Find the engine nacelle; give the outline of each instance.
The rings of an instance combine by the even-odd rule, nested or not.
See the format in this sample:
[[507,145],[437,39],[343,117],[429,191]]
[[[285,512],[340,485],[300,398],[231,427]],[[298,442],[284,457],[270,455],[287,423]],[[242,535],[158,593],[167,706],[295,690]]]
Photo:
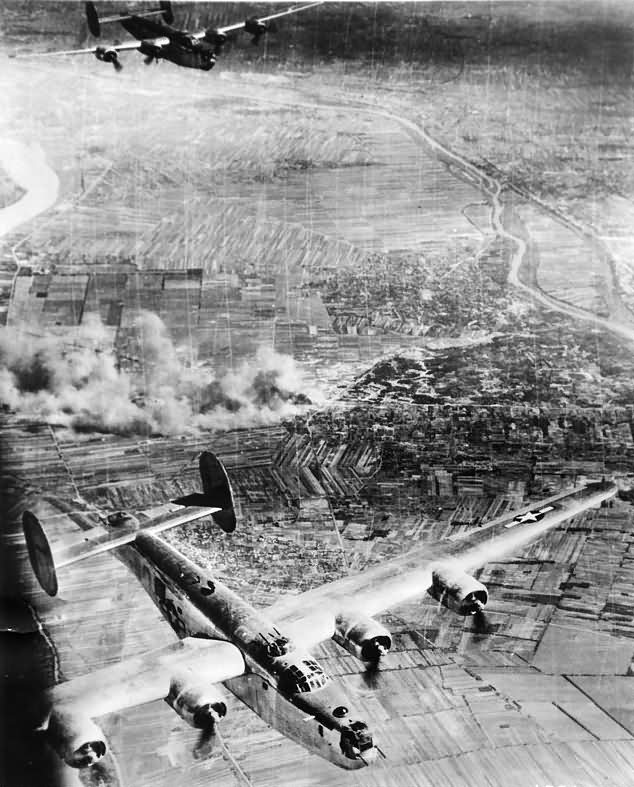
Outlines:
[[155,59],[160,59],[162,50],[162,47],[156,45],[151,42],[143,40],[140,44],[138,48],[140,53],[148,57]]
[[260,21],[255,17],[245,20],[244,27],[245,31],[253,36],[252,41],[254,45],[258,44],[261,38],[268,30],[266,23]]
[[78,715],[61,710],[53,710],[50,717],[46,734],[48,742],[60,757],[70,766],[76,768],[88,767],[93,765],[106,755],[108,748],[104,734],[94,722],[86,716]]
[[457,566],[450,564],[437,565],[432,574],[432,585],[428,590],[430,595],[448,608],[462,615],[475,614],[480,611],[488,601],[488,592],[485,586],[473,577],[467,574]]
[[117,49],[108,49],[104,47],[97,47],[95,50],[95,55],[97,59],[103,62],[111,63],[117,71],[121,71],[122,66],[119,60],[119,55]]
[[204,41],[212,46],[215,55],[219,55],[223,47],[227,40],[227,35],[218,31],[216,28],[210,28],[205,31]]
[[179,716],[191,726],[198,729],[210,731],[215,729],[217,722],[227,714],[227,707],[223,697],[215,686],[203,685],[195,685],[185,679],[174,678],[171,683],[170,690],[166,700]]
[[383,654],[390,650],[392,643],[391,635],[387,629],[373,618],[353,613],[349,614],[343,613],[336,616],[335,625],[335,631],[332,638],[339,644],[359,659],[365,662],[377,662]]

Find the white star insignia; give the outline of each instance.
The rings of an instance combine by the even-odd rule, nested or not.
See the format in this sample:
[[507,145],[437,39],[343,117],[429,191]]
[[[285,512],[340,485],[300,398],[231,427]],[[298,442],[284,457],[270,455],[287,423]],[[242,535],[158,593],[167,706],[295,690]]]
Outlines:
[[515,518],[516,522],[520,523],[532,521],[537,521],[538,517],[536,513],[531,511]]
[[521,524],[529,522],[537,522],[547,513],[555,509],[553,506],[546,506],[536,511],[530,511],[515,517],[512,522],[506,524],[505,527],[510,528],[517,524]]

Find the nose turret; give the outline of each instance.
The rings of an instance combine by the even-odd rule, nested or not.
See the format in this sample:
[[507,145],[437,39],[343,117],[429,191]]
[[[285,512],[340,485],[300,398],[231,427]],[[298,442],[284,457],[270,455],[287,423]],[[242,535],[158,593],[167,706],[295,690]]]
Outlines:
[[377,751],[373,743],[372,735],[369,730],[367,724],[361,721],[353,721],[341,728],[340,747],[345,756],[353,760],[363,760],[366,764],[376,759]]

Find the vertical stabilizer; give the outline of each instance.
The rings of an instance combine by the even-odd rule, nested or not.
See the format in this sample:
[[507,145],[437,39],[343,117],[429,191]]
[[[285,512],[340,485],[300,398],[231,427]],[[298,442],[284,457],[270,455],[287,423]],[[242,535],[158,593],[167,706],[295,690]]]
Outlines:
[[38,519],[31,511],[25,510],[22,517],[22,524],[30,561],[34,572],[41,586],[49,596],[55,596],[58,591],[58,580],[53,557],[49,542]]
[[172,501],[183,506],[201,506],[218,508],[222,510],[212,514],[214,521],[227,533],[235,531],[236,521],[234,501],[232,490],[225,468],[218,458],[210,452],[205,451],[200,454],[199,467],[203,492],[192,494]]
[[92,35],[97,38],[100,37],[100,23],[98,14],[95,6],[93,2],[85,2],[85,10],[88,27]]

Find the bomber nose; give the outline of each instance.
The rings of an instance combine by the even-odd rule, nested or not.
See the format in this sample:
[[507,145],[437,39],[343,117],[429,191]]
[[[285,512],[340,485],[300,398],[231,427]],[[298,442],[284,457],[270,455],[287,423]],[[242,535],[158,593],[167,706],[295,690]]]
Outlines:
[[340,743],[341,749],[345,756],[353,760],[359,760],[367,766],[376,758],[376,748],[373,743],[373,739],[366,723],[361,721],[352,721],[349,725],[345,725],[342,729]]
[[365,763],[369,765],[371,763],[375,762],[378,757],[378,752],[376,747],[372,746],[371,748],[364,751],[358,755]]

